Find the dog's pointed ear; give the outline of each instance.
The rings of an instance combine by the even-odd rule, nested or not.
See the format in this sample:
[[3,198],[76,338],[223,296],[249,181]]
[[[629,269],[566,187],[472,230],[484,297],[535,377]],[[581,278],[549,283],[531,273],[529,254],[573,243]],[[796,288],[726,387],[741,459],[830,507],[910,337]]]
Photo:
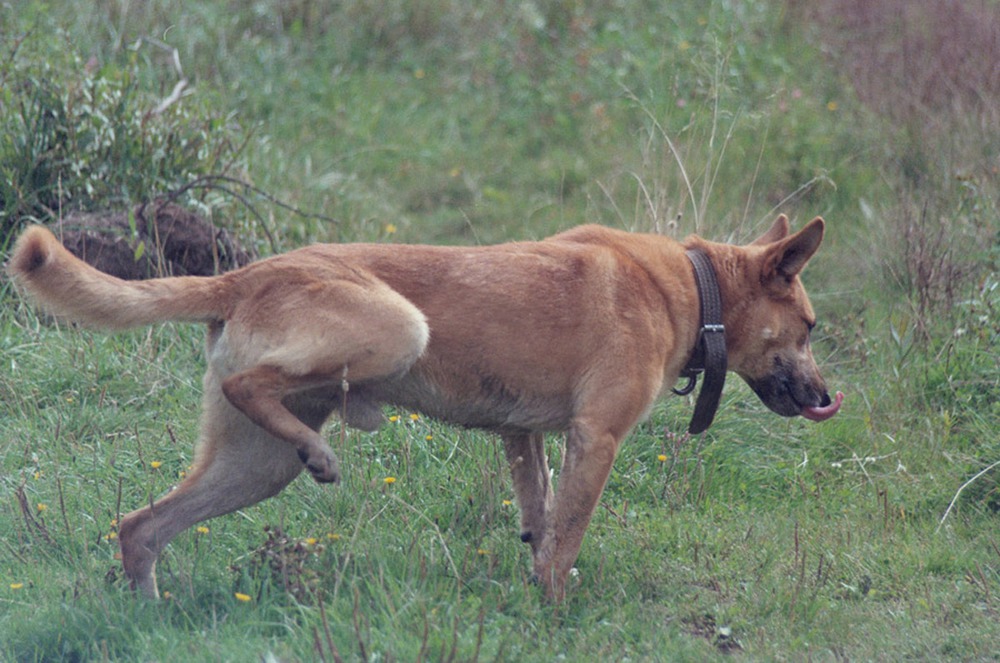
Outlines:
[[775,220],[770,229],[751,243],[753,245],[764,245],[773,243],[783,239],[789,234],[789,224],[787,216],[781,213]]
[[774,243],[766,252],[762,272],[762,277],[765,282],[779,277],[789,282],[799,274],[817,250],[823,238],[825,227],[825,223],[821,217],[816,217],[798,232]]

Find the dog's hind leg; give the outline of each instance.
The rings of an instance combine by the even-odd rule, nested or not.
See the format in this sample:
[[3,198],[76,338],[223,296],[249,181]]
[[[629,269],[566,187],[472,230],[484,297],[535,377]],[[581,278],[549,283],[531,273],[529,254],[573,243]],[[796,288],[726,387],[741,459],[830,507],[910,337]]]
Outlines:
[[[155,567],[160,552],[177,534],[199,522],[252,505],[279,492],[302,471],[302,464],[293,447],[275,438],[254,424],[231,405],[222,393],[218,380],[210,368],[206,375],[203,417],[198,451],[193,469],[179,486],[156,501],[125,516],[120,522],[119,537],[123,567],[132,587],[153,598],[158,596]],[[309,425],[318,430],[328,413],[316,409],[304,415]]]
[[521,514],[521,541],[530,544],[533,555],[537,555],[545,540],[549,535],[549,515],[553,499],[553,494],[545,451],[543,433],[525,433],[505,434],[503,439],[506,456],[509,464],[516,497]]
[[282,400],[298,391],[321,386],[324,382],[290,376],[281,369],[273,366],[257,366],[226,378],[222,383],[222,390],[228,400],[253,422],[272,435],[291,444],[301,461],[318,482],[339,482],[339,464],[333,452],[318,431],[308,426],[287,408]]
[[[365,396],[364,385],[392,378],[405,372],[416,361],[428,343],[429,329],[422,313],[410,302],[384,284],[373,280],[362,284],[333,280],[313,284],[303,291],[309,296],[305,304],[293,297],[275,302],[253,300],[259,306],[273,307],[277,311],[265,321],[248,313],[236,315],[226,324],[209,356],[232,372],[222,382],[222,391],[233,405],[264,430],[292,445],[316,481],[324,482],[339,481],[339,468],[335,455],[319,433],[296,416],[296,399],[326,394],[333,405],[346,403],[347,422],[373,428],[379,423],[378,403]],[[357,404],[351,404],[349,383],[359,384]]]

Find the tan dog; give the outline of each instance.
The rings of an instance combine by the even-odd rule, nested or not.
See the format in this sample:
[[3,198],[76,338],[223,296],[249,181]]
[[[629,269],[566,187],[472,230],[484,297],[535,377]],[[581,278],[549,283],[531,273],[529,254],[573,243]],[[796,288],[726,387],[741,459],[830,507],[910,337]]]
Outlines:
[[[773,412],[821,420],[836,414],[842,396],[832,403],[810,351],[809,332],[816,318],[797,275],[821,243],[825,224],[819,217],[791,236],[784,215],[754,244],[740,247],[689,237],[683,244],[659,235],[632,234],[596,226],[583,226],[541,241],[472,248],[358,244],[310,246],[216,277],[180,277],[126,282],[96,271],[67,252],[47,229],[32,227],[19,238],[8,269],[20,287],[50,313],[97,329],[114,330],[172,320],[207,323],[207,356],[201,434],[194,468],[176,490],[122,518],[119,535],[124,569],[133,586],[152,598],[158,595],[154,570],[158,554],[176,534],[200,521],[243,508],[278,493],[305,468],[320,482],[338,481],[338,462],[319,430],[330,414],[343,412],[348,425],[372,431],[382,422],[381,404],[389,403],[460,425],[498,432],[503,440],[521,513],[521,538],[532,547],[534,572],[552,597],[559,599],[622,440],[684,368],[699,336],[699,293],[684,249],[697,246],[708,254],[718,275],[730,368],[744,378]],[[567,433],[558,493],[553,492],[542,439],[545,431]]]

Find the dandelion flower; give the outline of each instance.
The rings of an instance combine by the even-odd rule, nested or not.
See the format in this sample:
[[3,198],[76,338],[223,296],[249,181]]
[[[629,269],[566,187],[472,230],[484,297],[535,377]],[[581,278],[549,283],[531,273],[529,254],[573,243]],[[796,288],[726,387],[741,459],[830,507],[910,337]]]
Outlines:
[[149,464],[152,468],[153,469],[157,469],[161,467],[163,462],[159,461],[153,461]]
[[397,415],[392,415],[388,418],[389,422],[390,422],[394,423],[399,421],[400,417]]
[[389,476],[384,478],[384,480],[383,480],[385,484],[390,485],[396,482],[396,478],[392,476]]
[[831,112],[835,112],[838,108],[838,105],[836,101],[829,101],[826,106],[827,110]]
[[104,536],[105,540],[109,541],[109,542],[117,539],[117,533],[113,531]]
[[502,505],[506,507],[509,506],[510,506],[513,504],[511,500],[507,499],[505,499],[502,501]]
[[397,226],[394,224],[390,223],[385,226],[385,230],[386,234],[390,234],[388,235],[395,234],[397,231]]
[[342,535],[335,533],[329,533],[326,535],[327,539],[328,539],[332,541],[336,541],[340,539]]
[[204,526],[200,526],[196,528],[196,532],[200,534],[208,534],[210,530],[209,529],[208,527]]
[[428,441],[432,441],[433,439],[433,435],[429,434],[425,436],[425,440]]
[[426,73],[424,69],[422,68],[417,68],[414,72],[414,77],[418,79],[422,79],[425,77]]
[[409,416],[410,420],[414,422],[419,421],[420,417],[420,415],[416,413],[411,413]]
[[660,462],[664,462],[667,460],[667,456],[664,454],[659,454],[657,457],[657,458]]
[[483,548],[479,548],[478,550],[477,548],[477,553],[482,556],[485,556],[490,554],[489,550]]
[[318,539],[314,537],[310,537],[305,539],[305,543],[310,546],[314,546],[318,543]]
[[11,590],[19,590],[23,588],[24,587],[24,583],[19,582],[17,583],[12,583],[9,585]]
[[238,601],[243,602],[247,602],[251,601],[251,596],[239,592],[235,592],[234,596]]
[[43,503],[39,503],[38,505],[37,503],[37,510],[40,514],[41,513],[47,510],[48,506],[47,505]]

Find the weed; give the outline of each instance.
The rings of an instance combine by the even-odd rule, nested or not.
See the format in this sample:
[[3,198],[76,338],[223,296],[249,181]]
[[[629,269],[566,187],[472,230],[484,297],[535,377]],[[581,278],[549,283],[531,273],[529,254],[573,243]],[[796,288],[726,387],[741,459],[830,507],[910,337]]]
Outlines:
[[151,47],[148,42],[136,43],[121,66],[81,57],[68,34],[58,30],[43,37],[39,27],[24,34],[5,33],[1,46],[10,54],[0,65],[0,86],[4,90],[0,106],[0,246],[4,246],[24,221],[56,219],[71,211],[96,211],[124,209],[177,189],[206,173],[220,174],[243,171],[244,130],[231,119],[212,114],[186,94],[186,79],[181,78],[172,94],[159,100],[142,80],[140,64],[143,53]]

